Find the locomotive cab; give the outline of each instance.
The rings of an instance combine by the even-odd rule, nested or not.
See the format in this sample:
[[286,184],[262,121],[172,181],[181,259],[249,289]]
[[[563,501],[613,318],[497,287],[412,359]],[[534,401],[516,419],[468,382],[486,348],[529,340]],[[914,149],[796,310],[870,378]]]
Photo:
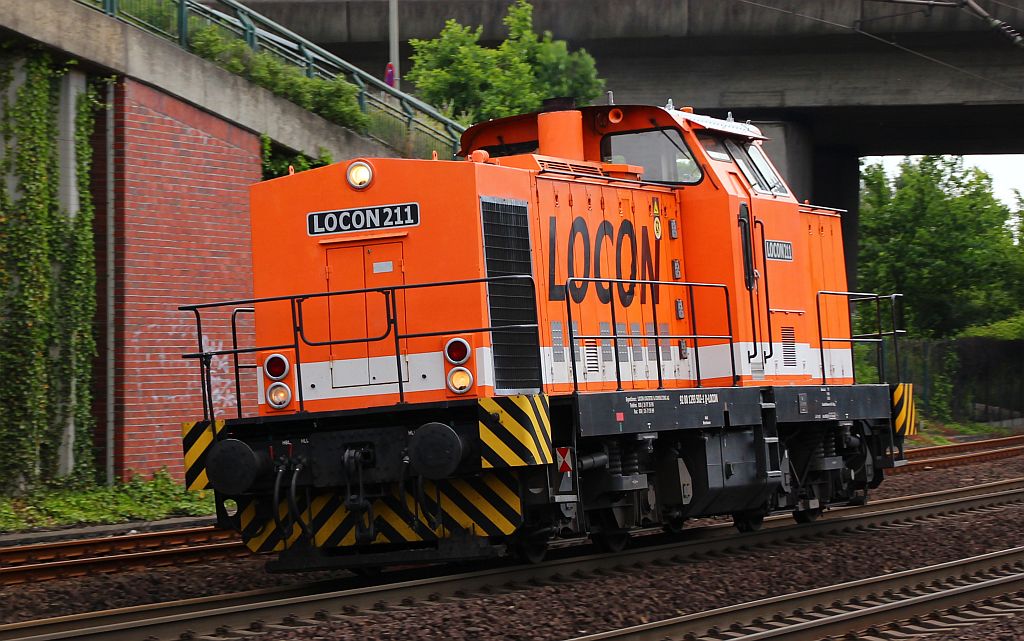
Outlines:
[[[864,500],[898,458],[895,428],[913,426],[913,395],[907,386],[856,380],[851,346],[896,341],[896,297],[846,291],[839,210],[799,204],[763,151],[757,127],[673,109],[645,106],[602,106],[527,114],[474,125],[462,135],[461,161],[360,158],[260,183],[251,187],[254,299],[186,306],[200,321],[200,345],[217,344],[204,331],[229,330],[232,348],[189,354],[200,362],[205,417],[184,427],[186,480],[190,487],[215,489],[220,525],[237,529],[252,551],[278,553],[273,569],[288,570],[472,558],[516,551],[535,559],[553,538],[590,539],[614,549],[628,542],[631,531],[657,523],[676,531],[691,517],[732,514],[740,530],[753,530],[768,513],[791,510],[798,520],[811,520],[830,504]],[[892,323],[851,333],[851,305],[891,308]],[[237,402],[227,408],[216,394],[224,370]],[[241,316],[255,322],[248,342],[238,331]]]

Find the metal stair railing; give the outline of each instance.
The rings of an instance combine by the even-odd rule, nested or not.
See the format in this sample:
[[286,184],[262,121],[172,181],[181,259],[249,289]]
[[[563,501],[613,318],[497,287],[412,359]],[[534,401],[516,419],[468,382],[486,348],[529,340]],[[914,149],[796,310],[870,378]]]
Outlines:
[[331,80],[340,77],[355,85],[360,109],[371,120],[367,130],[360,132],[378,140],[407,157],[430,158],[434,151],[454,156],[458,150],[460,135],[465,128],[430,105],[408,94],[394,89],[381,80],[234,0],[74,0],[127,23],[174,42],[190,50],[190,36],[196,29],[215,26],[223,33],[245,41],[253,51],[263,51],[302,70],[307,77]]

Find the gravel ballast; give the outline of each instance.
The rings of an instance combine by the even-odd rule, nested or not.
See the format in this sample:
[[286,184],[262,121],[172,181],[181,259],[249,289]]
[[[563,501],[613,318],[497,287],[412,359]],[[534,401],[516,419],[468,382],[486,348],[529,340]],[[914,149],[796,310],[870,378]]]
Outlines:
[[894,530],[878,530],[852,536],[759,549],[747,553],[665,566],[651,566],[553,586],[530,588],[503,595],[472,597],[446,603],[371,614],[295,631],[267,633],[252,639],[274,641],[286,639],[352,641],[370,638],[389,641],[444,638],[454,641],[485,639],[528,640],[560,640],[752,600],[947,561],[998,550],[1022,543],[1020,520],[1024,517],[1024,505],[1015,505],[998,512],[965,516]]

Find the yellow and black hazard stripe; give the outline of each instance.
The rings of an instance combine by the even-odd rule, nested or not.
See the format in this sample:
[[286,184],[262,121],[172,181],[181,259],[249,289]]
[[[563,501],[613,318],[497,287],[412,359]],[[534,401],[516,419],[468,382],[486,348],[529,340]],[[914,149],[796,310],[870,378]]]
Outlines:
[[184,423],[182,427],[183,450],[186,488],[190,490],[202,490],[210,488],[205,465],[205,460],[207,452],[214,442],[216,434],[224,427],[224,420],[217,420],[212,423],[203,421]]
[[279,528],[270,511],[269,500],[264,505],[256,498],[243,498],[238,500],[238,529],[245,544],[251,551],[259,553],[283,550],[286,547],[283,534],[287,532],[287,546],[292,545],[298,538],[301,532],[300,525],[289,517],[287,500],[282,500],[278,506],[278,518],[283,528]]
[[478,400],[479,435],[481,446],[481,468],[517,467],[531,465],[550,464],[554,462],[550,413],[547,395],[542,394],[482,398]]
[[[424,482],[419,501],[412,487],[403,492],[399,484],[392,485],[387,496],[375,498],[369,511],[350,511],[345,505],[343,492],[321,491],[309,498],[300,494],[297,499],[302,518],[312,533],[316,548],[332,548],[367,544],[433,541],[450,536],[452,532],[463,530],[477,536],[511,535],[522,524],[522,507],[517,480],[512,470],[492,470],[471,478]],[[302,534],[301,526],[289,515],[287,502],[282,500],[278,507],[278,520],[274,519],[268,505],[262,507],[258,499],[243,498],[239,502],[237,526],[247,547],[254,552],[278,552],[294,544]]]
[[902,383],[894,386],[892,393],[892,409],[893,423],[895,430],[898,435],[908,436],[917,434],[917,416],[913,393],[913,383]]

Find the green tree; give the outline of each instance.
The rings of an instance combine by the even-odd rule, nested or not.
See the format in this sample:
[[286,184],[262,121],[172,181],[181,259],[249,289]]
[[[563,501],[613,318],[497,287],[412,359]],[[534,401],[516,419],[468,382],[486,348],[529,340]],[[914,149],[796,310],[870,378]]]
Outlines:
[[578,104],[587,104],[601,93],[605,82],[598,77],[594,60],[583,48],[571,53],[565,41],[555,40],[549,31],[538,37],[533,28],[532,6],[525,0],[519,0],[508,8],[504,23],[508,29],[508,38],[496,48],[483,47],[479,42],[483,27],[472,29],[449,19],[437,38],[430,40],[410,40],[414,51],[411,68],[405,78],[414,83],[420,96],[428,102],[442,106],[463,121],[472,122],[537,110],[544,98],[568,96],[575,98]]
[[860,215],[860,249],[858,277],[864,290],[903,292],[907,327],[918,336],[953,337],[969,326],[983,325],[1011,317],[1024,306],[1024,255],[1014,240],[1010,209],[995,198],[990,177],[978,168],[965,168],[962,157],[924,156],[918,160],[906,159],[900,166],[899,176],[890,180],[880,164],[863,167]]

